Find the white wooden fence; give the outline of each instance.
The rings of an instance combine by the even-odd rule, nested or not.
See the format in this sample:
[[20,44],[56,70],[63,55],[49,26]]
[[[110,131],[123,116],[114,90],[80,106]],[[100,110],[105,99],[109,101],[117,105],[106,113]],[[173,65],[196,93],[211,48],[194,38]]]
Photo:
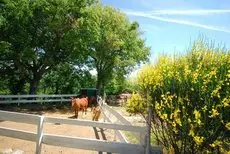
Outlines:
[[[19,104],[22,103],[35,103],[52,102],[66,102],[71,101],[70,97],[75,97],[79,94],[70,94],[54,95],[49,95],[43,94],[41,95],[0,95],[0,104],[6,104],[15,103]],[[28,99],[29,98],[31,99]]]
[[[67,147],[98,151],[118,153],[137,154],[141,154],[145,152],[145,141],[146,127],[134,126],[127,120],[121,115],[110,107],[104,102],[102,106],[102,111],[105,121],[109,122],[100,122],[85,120],[66,119],[60,118],[47,117],[36,115],[20,113],[3,111],[0,110],[0,120],[11,121],[32,124],[37,125],[37,133],[19,130],[2,127],[0,127],[0,135],[5,136],[27,140],[36,142],[36,154],[40,154],[41,150],[42,144],[46,144],[50,145]],[[44,134],[43,131],[43,126],[47,123],[56,123],[74,125],[78,125],[95,127],[111,129],[114,129],[116,134],[121,142],[114,142],[104,141],[93,139],[65,136],[58,135]],[[140,144],[129,144],[122,132],[120,131],[129,131],[140,135],[134,135],[140,140]],[[105,114],[105,110],[110,113],[114,115],[120,123],[111,123],[112,121],[109,116]],[[152,153],[159,154],[163,153],[162,148],[158,147],[152,147]],[[63,97],[71,97],[77,95],[61,95]],[[29,98],[25,96],[27,95],[23,95],[23,98]],[[60,97],[60,95],[52,95],[53,96]],[[44,94],[40,97],[47,97]],[[2,102],[0,99],[0,105]],[[17,101],[12,103],[18,103]],[[13,98],[12,96],[8,98]],[[3,103],[8,103],[7,101]],[[46,95],[50,98],[50,96]],[[13,97],[17,98],[16,96]]]

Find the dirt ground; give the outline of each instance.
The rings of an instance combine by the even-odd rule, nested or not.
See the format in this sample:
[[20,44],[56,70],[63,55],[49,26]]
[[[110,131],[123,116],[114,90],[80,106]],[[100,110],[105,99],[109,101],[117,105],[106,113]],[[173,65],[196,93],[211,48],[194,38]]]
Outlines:
[[[81,137],[101,140],[116,141],[120,142],[114,136],[114,130],[94,128],[93,127],[61,124],[44,124],[44,133],[52,134],[69,136],[74,137]],[[43,115],[53,117],[67,118],[71,118],[74,114],[74,112],[69,105],[70,104],[65,105],[61,104],[59,105],[55,104],[45,105],[40,104],[34,105],[36,104],[26,105],[19,105],[21,106],[13,105],[0,106],[0,110],[4,110],[35,114]],[[8,137],[0,136],[0,152],[5,149],[12,149],[13,151],[18,150],[22,150],[26,154],[30,154],[35,153],[35,149],[36,143],[34,142],[17,139]],[[97,151],[91,151],[78,149],[61,147],[57,146],[53,146],[42,144],[42,153],[45,154],[91,154],[102,153]],[[0,121],[0,126],[3,127],[11,128],[28,131],[35,132],[37,131],[37,125],[19,123],[6,121]],[[79,119],[83,119],[92,120],[92,114],[89,107],[86,115],[82,114],[82,112],[79,112]],[[99,121],[103,121],[100,118]]]

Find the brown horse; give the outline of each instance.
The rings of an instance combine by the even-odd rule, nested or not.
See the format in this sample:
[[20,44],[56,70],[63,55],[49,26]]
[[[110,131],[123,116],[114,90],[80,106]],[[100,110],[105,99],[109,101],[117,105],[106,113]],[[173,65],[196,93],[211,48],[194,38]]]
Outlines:
[[100,106],[96,106],[98,107],[93,107],[92,111],[93,113],[92,121],[93,120],[94,121],[98,121],[99,117],[100,117],[101,111]]
[[87,97],[85,98],[72,98],[72,107],[74,108],[75,112],[75,118],[78,118],[78,110],[79,112],[82,108],[83,113],[84,111],[86,115],[86,113],[88,105],[88,98]]
[[86,115],[87,111],[87,109],[89,104],[92,104],[93,101],[95,101],[95,97],[85,97],[81,98],[72,98],[72,107],[74,108],[75,112],[75,118],[78,118],[78,110],[79,112],[82,108],[83,113],[84,111]]
[[94,106],[93,105],[91,111],[93,112],[92,116],[93,114],[92,120],[94,121],[98,121],[101,113],[101,106],[100,105],[102,100],[99,96],[99,101],[96,105],[95,103]]

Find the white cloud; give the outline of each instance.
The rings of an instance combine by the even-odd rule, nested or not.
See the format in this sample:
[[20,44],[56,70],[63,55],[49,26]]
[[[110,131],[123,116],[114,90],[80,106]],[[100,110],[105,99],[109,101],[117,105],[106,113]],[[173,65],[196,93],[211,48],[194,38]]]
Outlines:
[[219,27],[208,25],[192,22],[184,20],[180,20],[167,18],[151,15],[152,14],[141,12],[129,11],[125,11],[126,14],[129,15],[143,17],[151,19],[165,22],[174,23],[180,24],[187,25],[195,27],[197,27],[210,30],[222,32],[230,33],[230,29],[225,28],[223,27]]
[[225,9],[223,10],[155,10],[150,14],[153,15],[204,15],[217,14],[221,14],[230,13],[230,9]]

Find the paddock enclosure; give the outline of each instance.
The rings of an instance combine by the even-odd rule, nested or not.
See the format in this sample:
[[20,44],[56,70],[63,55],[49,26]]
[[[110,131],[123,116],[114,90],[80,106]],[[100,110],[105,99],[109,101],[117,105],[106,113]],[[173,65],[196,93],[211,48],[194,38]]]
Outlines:
[[[58,104],[69,106],[71,105],[71,98],[77,95],[0,95],[0,149],[9,147],[4,147],[6,142],[10,142],[8,146],[15,145],[15,148],[20,149],[20,144],[26,149],[30,147],[30,151],[24,151],[24,153],[34,153],[38,154],[43,153],[101,153],[105,152],[109,153],[140,154],[145,153],[146,149],[146,126],[135,126],[129,121],[103,101],[100,102],[101,109],[102,113],[99,121],[92,121],[91,112],[89,108],[86,117],[80,111],[81,119],[72,119],[71,116],[75,113],[72,111],[60,113],[62,114],[44,112],[39,112],[31,106],[31,108],[35,110],[30,110],[14,112],[18,110],[7,110],[8,106],[12,105],[16,108],[20,108],[20,105],[29,105],[33,106],[35,104],[45,106],[51,103],[54,106]],[[129,143],[123,132],[124,131],[131,132],[137,139],[139,143]],[[153,146],[151,149],[151,153],[158,154],[162,153],[162,147]],[[68,107],[66,110],[70,110]],[[5,108],[1,106],[6,106]]]

